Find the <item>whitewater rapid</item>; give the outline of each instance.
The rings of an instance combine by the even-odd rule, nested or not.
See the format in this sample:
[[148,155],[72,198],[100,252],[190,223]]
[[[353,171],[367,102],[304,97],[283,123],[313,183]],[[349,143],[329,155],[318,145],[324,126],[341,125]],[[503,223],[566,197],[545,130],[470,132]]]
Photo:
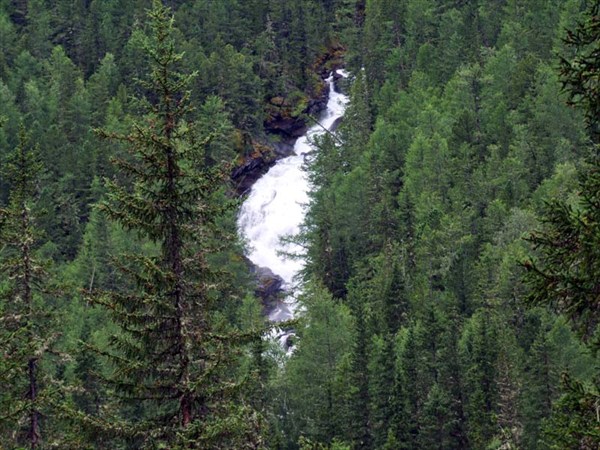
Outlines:
[[[329,130],[344,113],[349,100],[347,96],[335,90],[333,73],[326,81],[329,87],[329,97],[327,105],[317,123],[308,130],[306,134],[296,141],[293,155],[280,160],[254,184],[248,196],[242,205],[238,218],[238,229],[246,241],[248,248],[248,257],[256,266],[269,268],[273,273],[280,276],[284,282],[283,289],[289,294],[269,315],[270,321],[277,322],[293,318],[295,307],[294,283],[296,276],[302,269],[305,263],[302,257],[290,258],[285,254],[302,255],[302,250],[299,245],[281,240],[297,235],[304,220],[309,200],[308,194],[311,188],[304,166],[305,155],[315,150],[311,143],[311,139]],[[343,78],[348,75],[342,70],[337,71]]]

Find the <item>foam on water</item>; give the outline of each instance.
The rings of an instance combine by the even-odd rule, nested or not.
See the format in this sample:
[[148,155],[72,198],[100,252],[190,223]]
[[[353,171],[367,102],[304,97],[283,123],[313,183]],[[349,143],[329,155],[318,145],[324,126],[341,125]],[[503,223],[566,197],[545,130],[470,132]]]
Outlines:
[[[254,184],[247,198],[242,205],[238,219],[238,228],[248,244],[249,250],[248,258],[258,267],[267,267],[284,280],[284,289],[292,291],[294,278],[304,266],[304,261],[300,258],[289,258],[285,254],[302,254],[298,245],[282,242],[282,239],[297,234],[304,219],[309,198],[310,183],[304,169],[304,156],[315,149],[310,144],[311,137],[324,133],[344,114],[348,101],[347,96],[334,90],[333,74],[326,80],[329,85],[329,97],[326,109],[319,121],[295,142],[294,155],[280,160]],[[295,310],[294,297],[291,295],[270,313],[269,320],[274,321],[282,321],[292,318]],[[339,74],[346,78],[347,72],[338,69]]]

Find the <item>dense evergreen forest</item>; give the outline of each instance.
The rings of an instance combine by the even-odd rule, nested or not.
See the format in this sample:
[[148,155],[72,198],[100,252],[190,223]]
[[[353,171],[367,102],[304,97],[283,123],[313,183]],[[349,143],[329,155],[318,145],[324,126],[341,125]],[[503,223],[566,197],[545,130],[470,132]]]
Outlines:
[[[0,0],[0,449],[300,449],[304,450],[395,449],[568,449],[600,449],[600,4],[593,0],[84,0]],[[293,354],[266,338],[269,329],[236,226],[240,189],[239,169],[268,166],[318,110],[326,91],[323,79],[333,69],[343,67],[352,75],[338,87],[348,91],[351,103],[338,129],[315,140],[318,150],[306,163],[313,189],[301,233],[293,237],[305,250],[301,287],[302,314],[291,325],[296,331]]]

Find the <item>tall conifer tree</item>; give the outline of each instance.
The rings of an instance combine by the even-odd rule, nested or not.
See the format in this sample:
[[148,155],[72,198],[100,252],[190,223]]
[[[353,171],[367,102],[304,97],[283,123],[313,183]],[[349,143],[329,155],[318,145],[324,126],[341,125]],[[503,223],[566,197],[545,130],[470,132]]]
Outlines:
[[[526,280],[530,286],[529,301],[533,303],[552,307],[569,318],[595,356],[600,352],[600,285],[599,281],[600,269],[599,237],[600,233],[600,127],[598,91],[600,60],[598,33],[600,29],[600,3],[592,2],[581,21],[573,31],[568,32],[565,43],[575,51],[572,59],[562,58],[562,82],[569,95],[571,104],[580,107],[584,111],[591,140],[590,148],[593,157],[580,173],[579,190],[575,207],[563,201],[553,201],[547,205],[543,219],[544,229],[532,234],[530,239],[538,253],[538,257],[525,262]],[[553,406],[553,413],[544,427],[545,436],[553,448],[597,448],[600,444],[600,433],[598,429],[598,406],[600,402],[600,376],[596,376],[591,383],[583,383],[564,372],[562,386],[564,394]]]
[[233,395],[238,391],[233,366],[236,355],[226,320],[216,320],[218,306],[215,301],[222,275],[210,266],[208,259],[228,238],[216,224],[226,208],[214,200],[222,184],[222,170],[203,167],[203,147],[210,141],[210,136],[200,138],[193,133],[194,126],[186,121],[190,110],[188,86],[195,74],[186,75],[177,71],[183,55],[175,51],[173,20],[169,9],[156,0],[149,14],[151,34],[146,41],[145,50],[151,63],[150,77],[141,84],[148,95],[140,101],[147,111],[146,122],[136,124],[127,136],[100,132],[106,138],[127,143],[131,157],[114,161],[117,167],[127,178],[126,182],[108,181],[108,198],[102,207],[109,217],[124,227],[155,243],[158,251],[155,255],[125,255],[122,260],[123,269],[131,278],[135,287],[131,292],[97,292],[93,299],[108,309],[121,331],[112,338],[111,347],[105,354],[114,369],[109,381],[126,405],[134,405],[141,413],[133,420],[126,420],[109,427],[138,448],[260,448],[256,416],[240,401],[234,404]]
[[26,446],[32,449],[40,448],[42,444],[42,411],[47,409],[50,399],[46,374],[40,369],[41,360],[46,357],[56,335],[52,334],[51,306],[44,302],[44,292],[47,286],[47,275],[42,263],[35,255],[40,239],[33,212],[41,165],[37,159],[35,150],[29,144],[25,129],[21,126],[18,145],[3,168],[3,172],[11,187],[8,207],[0,209],[0,386],[0,447],[12,448]]

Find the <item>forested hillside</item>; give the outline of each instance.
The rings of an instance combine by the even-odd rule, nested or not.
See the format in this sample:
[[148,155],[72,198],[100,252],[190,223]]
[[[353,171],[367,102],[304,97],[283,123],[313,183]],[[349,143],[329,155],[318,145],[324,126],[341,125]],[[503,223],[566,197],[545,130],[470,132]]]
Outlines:
[[[292,0],[86,0],[0,0],[0,425],[0,449],[374,449],[600,449],[599,293],[600,259],[599,91],[600,7],[595,0]],[[351,75],[337,86],[350,94],[350,104],[338,129],[315,140],[316,152],[305,162],[312,186],[306,221],[295,240],[306,252],[292,354],[267,339],[268,328],[235,221],[241,192],[283,152],[322,109],[328,71],[343,66]]]

